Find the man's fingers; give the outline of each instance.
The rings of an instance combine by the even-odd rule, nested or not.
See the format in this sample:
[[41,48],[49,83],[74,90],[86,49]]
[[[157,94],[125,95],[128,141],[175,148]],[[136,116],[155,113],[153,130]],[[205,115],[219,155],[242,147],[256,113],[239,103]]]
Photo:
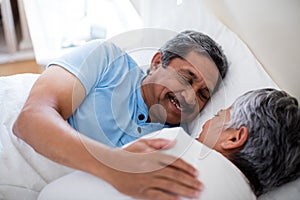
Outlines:
[[157,150],[170,148],[174,146],[176,142],[175,140],[170,140],[159,138],[157,139],[142,139],[138,140],[130,145],[124,148],[124,150],[135,153],[149,153],[157,151]]
[[167,149],[172,147],[176,144],[176,140],[170,140],[159,138],[157,139],[147,139],[143,140],[144,143],[150,147],[151,147],[157,150],[162,149]]
[[202,190],[203,188],[203,184],[195,177],[188,174],[180,170],[171,167],[168,167],[156,172],[155,175],[171,181],[177,182],[187,187],[198,190]]
[[162,165],[168,165],[181,170],[186,172],[195,177],[197,177],[199,173],[198,172],[196,168],[195,168],[190,164],[189,164],[183,160],[179,158],[177,158],[170,156],[166,156],[164,159],[160,158],[160,161]]

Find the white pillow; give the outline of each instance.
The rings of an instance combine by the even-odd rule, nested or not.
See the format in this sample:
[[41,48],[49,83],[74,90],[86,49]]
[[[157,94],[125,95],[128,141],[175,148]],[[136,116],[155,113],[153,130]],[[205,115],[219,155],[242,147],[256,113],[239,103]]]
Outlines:
[[[183,159],[190,163],[198,169],[200,173],[198,178],[204,183],[205,189],[201,195],[201,199],[206,200],[226,199],[231,200],[251,200],[256,199],[255,195],[252,192],[247,180],[239,170],[228,160],[219,153],[206,147],[189,136],[182,128],[178,127],[179,128],[165,129],[158,131],[146,136],[146,138],[157,138],[176,139],[177,143],[174,147],[168,150],[164,150],[165,153],[170,154]],[[91,200],[95,199],[109,199],[113,200],[118,199],[132,199],[120,193],[110,185],[102,180],[83,172],[77,171],[63,177],[47,185],[40,194],[38,200],[67,200],[65,199],[80,200],[87,199]]]
[[69,169],[51,161],[37,153],[28,145],[23,141],[15,136],[11,130],[16,119],[28,96],[31,87],[39,76],[38,74],[18,74],[16,75],[0,77],[0,112],[1,110],[0,119],[0,199],[10,200],[11,199],[36,199],[43,187],[53,180],[74,170]]
[[299,200],[300,192],[300,178],[297,179],[297,180],[290,182],[265,194],[260,196],[258,199],[259,200]]

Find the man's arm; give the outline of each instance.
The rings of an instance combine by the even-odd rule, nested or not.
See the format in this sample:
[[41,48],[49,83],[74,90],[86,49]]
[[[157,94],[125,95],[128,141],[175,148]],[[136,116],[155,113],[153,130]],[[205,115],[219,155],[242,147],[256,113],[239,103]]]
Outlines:
[[[74,130],[66,121],[77,107],[81,104],[85,97],[85,91],[83,86],[77,78],[67,71],[57,66],[53,66],[45,71],[35,83],[27,100],[14,125],[13,130],[16,136],[22,139],[35,149],[39,153],[52,160],[64,165],[93,174],[109,182],[120,191],[131,196],[150,199],[178,199],[170,193],[191,197],[196,197],[200,190],[201,183],[196,179],[195,170],[192,166],[179,159],[173,162],[169,162],[175,158],[163,154],[155,153],[148,156],[131,157],[129,153],[118,149],[111,149],[95,141],[88,138]],[[122,171],[108,165],[102,161],[114,163],[119,160],[118,164],[128,163],[130,161],[137,171],[144,169],[158,169],[156,170],[149,170],[142,173],[134,173],[131,171]],[[160,147],[164,142],[153,141],[152,144],[142,144],[153,148]],[[140,141],[129,148],[133,151],[142,142]],[[97,155],[89,153],[92,149]]]

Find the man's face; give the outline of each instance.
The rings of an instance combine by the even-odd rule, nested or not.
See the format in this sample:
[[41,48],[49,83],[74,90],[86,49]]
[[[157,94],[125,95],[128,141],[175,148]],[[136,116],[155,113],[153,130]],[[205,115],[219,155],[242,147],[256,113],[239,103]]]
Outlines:
[[233,130],[231,129],[224,129],[225,124],[230,121],[230,108],[225,109],[227,110],[221,110],[212,118],[205,123],[202,128],[202,131],[197,139],[200,142],[211,148],[212,148],[222,153],[222,149],[220,147],[220,143],[227,137],[227,133],[231,133],[229,132]]
[[149,109],[149,116],[152,122],[156,122],[174,124],[179,124],[182,122],[188,122],[194,119],[210,98],[210,91],[213,91],[216,85],[219,73],[217,68],[213,61],[212,61],[207,57],[195,52],[190,52],[185,59],[176,58],[172,60],[166,68],[161,67],[161,64],[146,77],[142,84],[142,91],[144,99]]

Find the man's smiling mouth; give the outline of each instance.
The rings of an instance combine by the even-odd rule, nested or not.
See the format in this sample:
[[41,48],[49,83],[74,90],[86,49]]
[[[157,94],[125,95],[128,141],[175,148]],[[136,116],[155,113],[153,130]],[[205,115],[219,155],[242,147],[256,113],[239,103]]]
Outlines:
[[181,102],[173,92],[169,92],[171,93],[167,93],[169,94],[167,95],[171,104],[174,105],[175,111],[180,114],[185,113],[193,113],[195,109],[195,106],[194,105],[190,105],[185,102],[184,99],[181,100]]
[[178,100],[174,94],[169,93],[168,96],[170,100],[171,104],[172,103],[181,113],[183,109],[180,104]]

